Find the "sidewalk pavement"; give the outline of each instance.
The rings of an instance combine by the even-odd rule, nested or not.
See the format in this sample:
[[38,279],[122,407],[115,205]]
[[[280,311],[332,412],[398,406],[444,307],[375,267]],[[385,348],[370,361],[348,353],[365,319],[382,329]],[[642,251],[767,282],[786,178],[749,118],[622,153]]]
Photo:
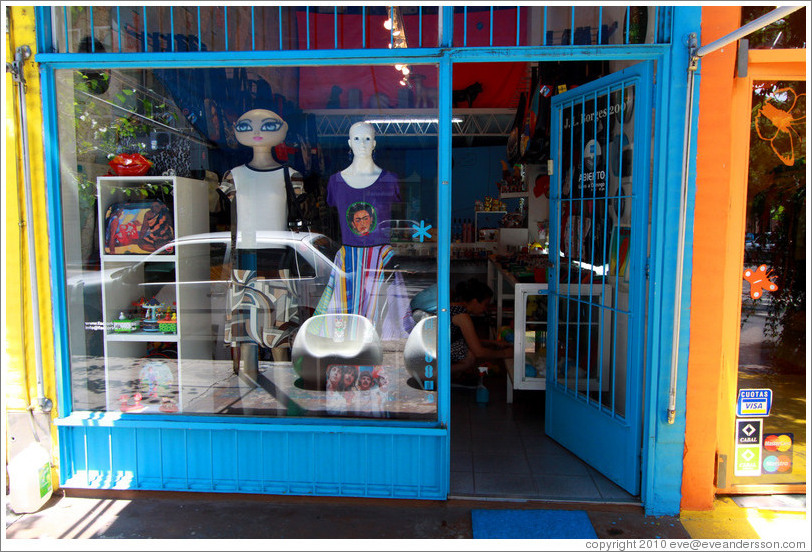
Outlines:
[[[39,512],[17,516],[6,507],[6,533],[2,549],[33,549],[18,539],[419,539],[473,539],[471,516],[472,509],[540,509],[585,510],[599,539],[752,539],[805,541],[804,549],[810,549],[810,531],[807,511],[789,512],[740,507],[730,498],[718,499],[713,510],[705,512],[684,512],[679,516],[646,516],[640,506],[624,504],[479,501],[458,500],[436,501],[274,496],[111,491],[105,492],[71,491],[67,496],[60,489]],[[44,549],[54,549],[53,543]]]

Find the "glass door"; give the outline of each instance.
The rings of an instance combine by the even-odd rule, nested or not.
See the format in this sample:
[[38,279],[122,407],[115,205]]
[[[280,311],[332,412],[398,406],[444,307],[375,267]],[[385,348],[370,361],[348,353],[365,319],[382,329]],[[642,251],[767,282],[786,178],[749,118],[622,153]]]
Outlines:
[[754,80],[751,89],[749,163],[748,168],[740,338],[738,354],[736,435],[733,467],[728,469],[727,482],[731,487],[747,485],[804,485],[806,481],[806,319],[807,253],[805,241],[806,229],[806,130],[805,119],[806,85],[804,81]]

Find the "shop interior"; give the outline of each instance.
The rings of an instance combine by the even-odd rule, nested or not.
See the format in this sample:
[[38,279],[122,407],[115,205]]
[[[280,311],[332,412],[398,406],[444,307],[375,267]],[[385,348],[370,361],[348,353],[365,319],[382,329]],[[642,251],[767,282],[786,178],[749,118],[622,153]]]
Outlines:
[[[454,71],[451,228],[451,289],[472,277],[488,284],[495,293],[488,311],[473,318],[481,338],[525,343],[529,335],[515,336],[514,284],[547,282],[549,225],[550,100],[557,94],[623,68],[619,61],[457,64]],[[512,496],[530,499],[633,502],[637,500],[545,435],[543,375],[539,372],[532,374],[542,385],[513,386],[504,362],[487,362],[488,372],[481,379],[489,393],[486,401],[471,383],[454,383],[451,403],[451,496],[501,497]],[[234,118],[249,104],[229,105],[233,98],[205,101],[194,111],[188,86],[203,73],[199,70],[159,70],[135,73],[126,85],[142,94],[140,107],[131,109],[130,123],[144,125],[151,164],[148,175],[172,174],[204,182],[202,208],[209,211],[203,232],[226,232],[231,225],[229,205],[216,190],[227,168],[245,160],[247,153],[229,143]],[[269,97],[273,106],[297,117],[284,145],[274,150],[275,155],[304,174],[304,188],[314,196],[322,195],[330,164],[339,165],[346,160],[325,158],[321,153],[344,151],[347,125],[341,126],[341,118],[360,113],[406,112],[421,105],[422,112],[436,113],[436,67],[410,67],[411,77],[388,93],[333,87],[300,94],[297,103],[286,99],[294,96],[273,69],[226,69],[221,71],[242,95],[254,101]],[[401,179],[400,201],[393,209],[392,245],[412,296],[436,281],[436,234],[417,239],[413,230],[418,223],[436,224],[437,140],[435,123],[377,123],[377,141],[385,159]],[[338,231],[323,201],[307,204],[314,231],[336,238]],[[75,94],[81,97],[103,94],[109,79],[101,72],[83,72],[80,79],[91,87]],[[232,397],[222,413],[264,415],[260,402]],[[85,270],[100,253],[90,239],[67,258]],[[200,353],[227,361],[232,353],[221,344],[225,326],[214,328],[220,342]],[[78,330],[71,333],[74,355],[81,346],[92,352],[94,335]],[[259,362],[284,359],[287,353],[260,348]],[[211,246],[210,266],[225,266],[224,249]],[[77,154],[77,172],[105,174]],[[160,121],[143,111],[146,104],[163,106],[165,117]],[[120,343],[115,356],[128,359],[132,343]],[[119,132],[118,145],[144,137]],[[161,283],[162,276],[153,269],[141,277]],[[74,401],[81,401],[84,394],[75,388]],[[96,317],[86,314],[84,330]],[[269,393],[275,389],[272,384],[259,391]],[[85,310],[92,303],[85,294]],[[81,373],[75,359],[74,375]],[[421,389],[412,377],[409,385]],[[130,78],[123,71],[116,78]]]

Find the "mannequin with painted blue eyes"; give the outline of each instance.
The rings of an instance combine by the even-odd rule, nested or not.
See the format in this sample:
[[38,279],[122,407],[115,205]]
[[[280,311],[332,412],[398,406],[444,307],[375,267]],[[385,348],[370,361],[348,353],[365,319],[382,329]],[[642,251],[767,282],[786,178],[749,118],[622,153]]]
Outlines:
[[[273,149],[285,140],[289,125],[277,114],[267,109],[252,109],[241,116],[234,125],[236,139],[240,144],[252,148],[253,154],[251,161],[227,171],[220,188],[232,203],[232,253],[234,289],[246,289],[242,293],[230,294],[226,341],[231,342],[235,373],[241,372],[256,383],[258,375],[258,347],[271,347],[275,360],[278,352],[272,339],[275,327],[265,327],[265,317],[272,310],[271,306],[260,307],[261,313],[252,313],[243,303],[242,294],[250,294],[248,288],[261,289],[261,278],[286,278],[288,273],[284,244],[258,240],[258,233],[265,231],[288,232],[288,207],[295,199],[288,196],[301,194],[301,176],[294,170],[278,162],[273,155]],[[258,273],[259,266],[277,271],[277,276]],[[289,195],[285,172],[289,173],[293,190]],[[235,314],[234,322],[239,322],[236,327],[230,322]]]
[[[237,249],[252,249],[256,247],[256,232],[264,230],[288,231],[288,201],[285,183],[283,166],[273,157],[273,149],[285,140],[288,129],[287,123],[278,115],[272,111],[264,109],[253,109],[243,114],[234,125],[236,139],[241,144],[252,148],[253,156],[250,162],[234,168],[226,174],[220,188],[232,202],[236,203],[236,229],[238,233]],[[289,168],[294,189],[298,195],[301,191],[301,175]]]

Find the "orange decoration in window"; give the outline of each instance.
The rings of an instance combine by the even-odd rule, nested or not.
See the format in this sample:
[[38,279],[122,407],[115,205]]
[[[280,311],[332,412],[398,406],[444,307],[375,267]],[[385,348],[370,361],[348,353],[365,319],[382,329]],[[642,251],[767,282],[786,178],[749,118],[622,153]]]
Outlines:
[[767,269],[767,265],[760,265],[757,270],[745,269],[744,274],[744,279],[750,283],[750,294],[753,299],[759,299],[763,294],[763,290],[773,292],[777,290],[779,286],[769,279],[771,277],[772,271]]
[[773,93],[771,98],[765,101],[756,116],[755,126],[758,135],[762,140],[769,141],[774,152],[785,165],[790,166],[794,165],[796,156],[796,150],[801,145],[802,135],[805,131],[805,94],[796,95],[791,88],[783,88]]

